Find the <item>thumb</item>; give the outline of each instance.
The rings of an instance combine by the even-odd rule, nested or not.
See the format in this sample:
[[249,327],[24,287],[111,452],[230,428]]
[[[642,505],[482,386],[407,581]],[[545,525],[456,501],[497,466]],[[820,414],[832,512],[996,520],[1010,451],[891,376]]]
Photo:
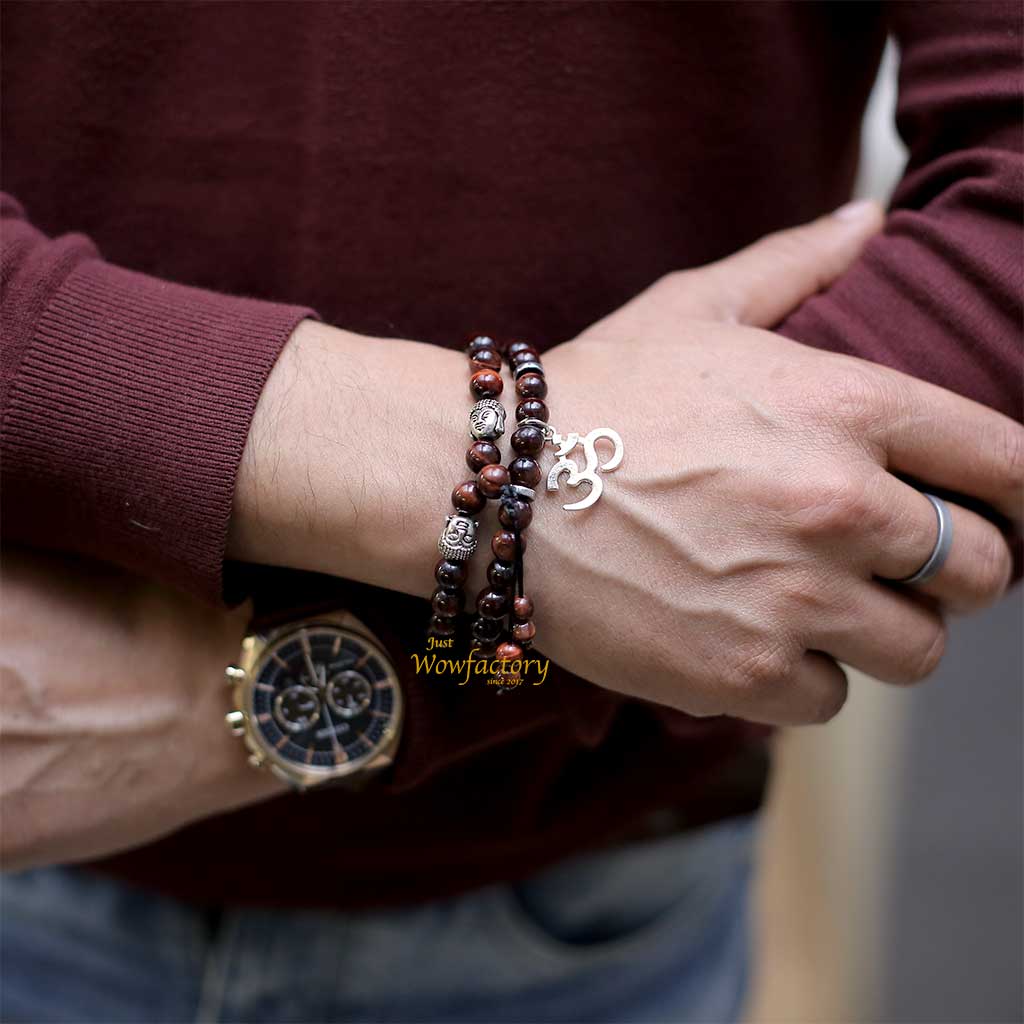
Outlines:
[[855,260],[868,240],[880,230],[884,221],[883,209],[874,200],[858,200],[804,225],[771,234],[728,257],[686,273],[689,304],[693,304],[695,313],[710,318],[765,328],[773,327],[803,301],[835,281]]

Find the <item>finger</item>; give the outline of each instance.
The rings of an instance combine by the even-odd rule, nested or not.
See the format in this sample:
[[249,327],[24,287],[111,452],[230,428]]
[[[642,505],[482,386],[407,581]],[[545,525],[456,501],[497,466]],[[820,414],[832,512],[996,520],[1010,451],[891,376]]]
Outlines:
[[[995,525],[976,513],[952,502],[946,502],[952,525],[953,541],[947,559],[936,575],[923,583],[912,585],[915,591],[935,597],[951,610],[964,611],[985,607],[997,601],[1005,591],[1012,574],[1012,556],[1008,541]],[[890,484],[882,489],[880,497],[894,512],[889,531],[874,531],[875,546],[870,567],[874,575],[887,582],[897,583],[918,571],[931,556],[938,538],[938,518],[935,508],[923,494],[894,477],[888,476]]]
[[750,721],[777,726],[816,724],[827,722],[840,711],[846,700],[848,688],[845,672],[832,658],[818,651],[807,651],[797,662],[795,668],[789,668],[783,673],[776,673],[770,666],[762,664],[754,668],[750,685],[743,688],[743,696],[732,701],[733,706],[725,709],[725,713]]
[[941,614],[927,600],[905,592],[897,591],[877,582],[859,582],[847,591],[845,606],[808,641],[813,645],[843,663],[884,682],[904,684],[921,681],[936,668],[945,650],[946,630]]
[[929,485],[981,500],[1009,519],[1020,523],[1024,501],[1024,428],[1009,417],[935,385],[887,369],[882,375],[873,367],[872,379],[879,383],[881,402],[868,429],[880,460],[891,471],[903,473]]
[[835,212],[803,225],[771,234],[726,258],[685,274],[693,316],[771,328],[803,301],[830,284],[852,264],[869,238],[880,230],[885,218],[881,207],[873,201],[866,200],[846,205]]

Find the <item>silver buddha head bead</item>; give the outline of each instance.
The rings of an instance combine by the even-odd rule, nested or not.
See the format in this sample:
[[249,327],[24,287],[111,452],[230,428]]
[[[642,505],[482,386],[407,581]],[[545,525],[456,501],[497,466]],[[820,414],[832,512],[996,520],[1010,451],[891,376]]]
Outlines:
[[453,561],[464,561],[471,557],[477,547],[477,521],[461,513],[448,514],[438,542],[438,552],[446,559]]
[[470,430],[470,435],[477,440],[495,441],[503,435],[505,428],[505,410],[502,404],[495,399],[487,398],[479,401],[473,406],[469,414]]

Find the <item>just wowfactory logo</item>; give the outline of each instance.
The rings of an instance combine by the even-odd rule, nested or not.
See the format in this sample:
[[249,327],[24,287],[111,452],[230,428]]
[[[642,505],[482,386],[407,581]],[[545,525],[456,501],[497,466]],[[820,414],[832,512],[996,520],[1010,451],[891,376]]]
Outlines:
[[[447,657],[431,651],[426,654],[411,654],[415,673],[457,679],[460,686],[467,685],[473,679],[482,680],[485,684],[503,689],[513,689],[523,684],[537,686],[543,684],[547,676],[550,661],[537,657],[522,657],[514,659],[502,659],[477,656],[459,658]],[[437,641],[432,638],[428,642],[430,647],[444,647],[444,641]]]

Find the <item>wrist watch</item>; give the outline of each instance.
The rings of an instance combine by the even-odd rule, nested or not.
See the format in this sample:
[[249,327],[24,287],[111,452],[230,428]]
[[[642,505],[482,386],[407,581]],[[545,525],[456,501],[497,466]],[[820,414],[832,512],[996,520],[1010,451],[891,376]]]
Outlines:
[[249,633],[243,641],[239,663],[227,667],[225,675],[233,694],[233,708],[225,717],[231,733],[244,740],[252,767],[267,770],[299,790],[342,781],[358,786],[393,762],[402,727],[403,699],[396,669],[381,643],[369,629],[347,611],[334,611]]

